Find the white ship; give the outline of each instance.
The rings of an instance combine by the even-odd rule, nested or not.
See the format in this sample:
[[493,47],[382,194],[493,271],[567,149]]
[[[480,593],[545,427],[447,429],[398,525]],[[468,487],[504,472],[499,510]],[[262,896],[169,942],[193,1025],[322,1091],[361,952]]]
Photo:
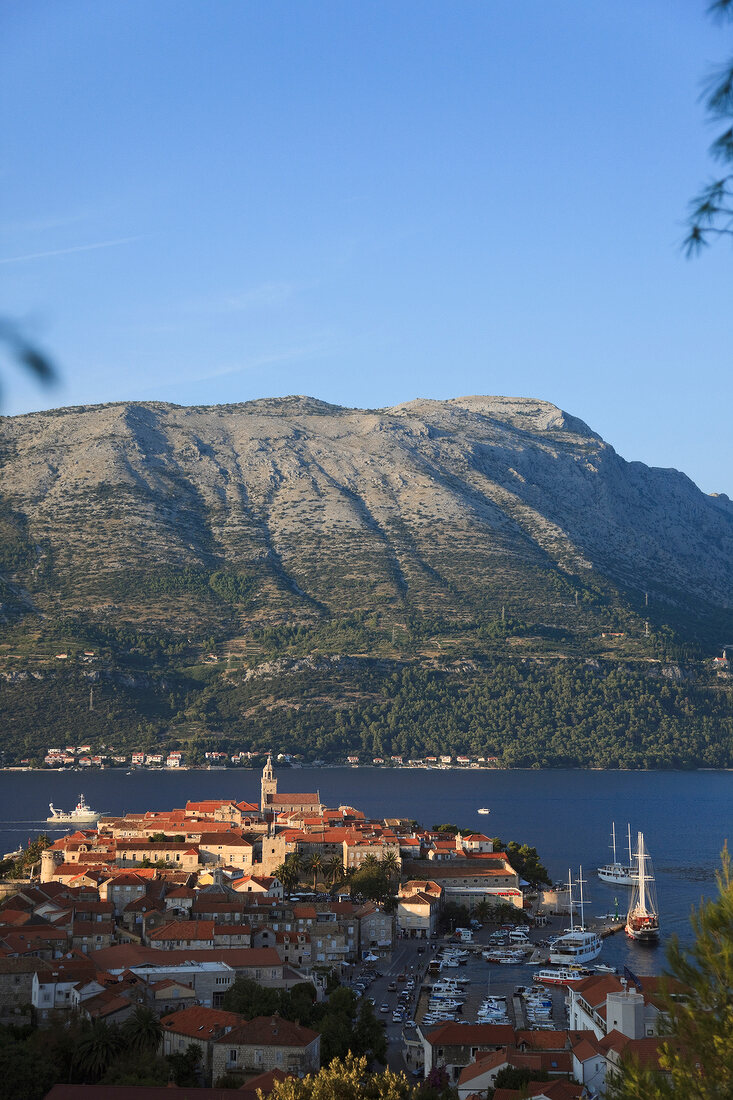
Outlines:
[[580,915],[580,926],[574,928],[572,890],[572,880],[569,872],[568,883],[571,927],[569,932],[558,938],[552,945],[549,958],[552,964],[562,966],[583,966],[594,959],[600,954],[602,947],[602,941],[598,934],[587,930],[583,923],[583,909],[584,905],[582,888],[583,883],[581,866],[579,879],[580,895],[579,907]]
[[91,809],[86,802],[83,794],[80,794],[78,803],[72,811],[66,811],[55,809],[52,803],[49,803],[49,808],[51,812],[50,816],[46,819],[48,823],[61,824],[73,824],[96,823],[102,815],[102,813]]
[[632,852],[630,825],[628,825],[628,846],[629,860],[628,864],[622,864],[617,860],[616,853],[615,823],[612,823],[612,839],[613,861],[597,869],[598,877],[603,881],[616,885],[633,886],[639,880],[634,865],[634,858]]
[[625,930],[630,937],[641,942],[655,942],[659,936],[659,922],[655,883],[650,857],[645,849],[643,834],[639,831],[637,845],[637,881],[632,892]]
[[490,809],[484,807],[477,810],[478,814],[483,815],[487,815],[490,813]]

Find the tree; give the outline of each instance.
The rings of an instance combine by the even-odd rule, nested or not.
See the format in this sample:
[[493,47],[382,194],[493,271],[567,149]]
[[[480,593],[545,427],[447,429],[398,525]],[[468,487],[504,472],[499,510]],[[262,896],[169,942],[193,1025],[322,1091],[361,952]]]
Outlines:
[[190,1043],[185,1052],[167,1055],[166,1060],[170,1067],[174,1083],[180,1087],[194,1087],[200,1084],[200,1075],[201,1049],[196,1043]]
[[138,1005],[131,1016],[122,1025],[122,1034],[127,1050],[134,1055],[155,1054],[160,1044],[163,1032],[160,1020],[153,1010],[142,1005]]
[[487,921],[491,913],[492,908],[489,902],[484,899],[477,904],[474,911],[475,918],[483,923]]
[[733,987],[733,878],[730,855],[725,847],[721,857],[722,866],[717,875],[718,897],[703,901],[691,917],[694,939],[691,948],[683,948],[676,937],[671,938],[667,951],[667,984],[662,1001],[664,1023],[660,1043],[659,1067],[643,1066],[633,1059],[623,1063],[621,1072],[611,1084],[609,1095],[615,1100],[666,1100],[673,1097],[688,1100],[723,1100],[733,1095],[733,1004],[731,998]]
[[388,880],[392,883],[398,881],[400,870],[400,861],[394,852],[387,852],[381,860],[381,864],[386,874]]
[[282,884],[287,894],[290,894],[299,881],[299,873],[291,864],[286,861],[275,869],[275,874]]
[[332,883],[336,882],[343,878],[344,868],[343,858],[335,854],[326,862],[326,871]]
[[313,874],[313,889],[316,890],[317,880],[319,873],[323,867],[323,858],[319,853],[315,853],[307,859],[306,867],[309,872]]
[[263,987],[253,980],[245,978],[237,978],[223,996],[223,1008],[228,1011],[239,1013],[248,1020],[260,1016],[272,1015],[280,1011],[281,999],[279,990]]
[[[720,177],[707,184],[692,201],[689,220],[689,231],[684,243],[687,254],[697,253],[714,239],[721,236],[733,236],[733,171],[727,171]],[[714,160],[723,165],[730,166],[733,162],[733,61],[729,61],[711,75],[707,81],[705,101],[708,116],[711,121],[724,127],[710,146],[710,153]],[[708,9],[710,13],[721,19],[733,19],[733,0],[713,0]]]
[[124,1048],[124,1041],[119,1029],[95,1018],[83,1030],[77,1044],[75,1056],[75,1065],[86,1081],[94,1083],[104,1074]]
[[356,1057],[350,1053],[342,1059],[336,1058],[318,1072],[303,1079],[289,1078],[275,1084],[269,1100],[417,1100],[422,1094],[417,1086],[412,1086],[403,1073],[394,1073],[389,1070],[375,1074],[368,1073],[366,1057]]
[[536,887],[541,884],[551,885],[551,880],[548,871],[541,863],[536,849],[525,844],[521,845],[514,841],[510,841],[506,850],[507,857],[514,870],[531,885]]

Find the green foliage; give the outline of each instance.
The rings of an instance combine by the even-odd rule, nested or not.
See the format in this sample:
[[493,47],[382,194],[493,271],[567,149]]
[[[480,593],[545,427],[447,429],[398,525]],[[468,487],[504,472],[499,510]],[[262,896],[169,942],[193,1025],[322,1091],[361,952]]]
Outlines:
[[[495,1089],[503,1088],[517,1090],[524,1090],[530,1081],[547,1081],[551,1079],[547,1071],[539,1069],[530,1069],[523,1067],[516,1068],[512,1066],[506,1066],[498,1072],[495,1082]],[[488,1089],[487,1095],[488,1100],[494,1096],[494,1089]],[[640,1096],[637,1100],[641,1100]]]
[[299,983],[289,991],[264,987],[249,979],[238,978],[224,995],[223,1006],[226,1010],[242,1014],[246,1019],[277,1014],[284,1018],[311,1028],[321,1034],[321,1056],[323,1063],[335,1057],[343,1057],[350,1051],[358,1055],[364,1054],[373,1059],[386,1062],[386,1049],[383,1029],[376,1018],[371,1004],[365,1000],[358,1001],[353,991],[340,985],[337,980],[330,984],[328,1001],[316,1002],[314,986],[310,983]]
[[622,1063],[622,1071],[611,1084],[608,1096],[614,1100],[669,1100],[680,1097],[702,1100],[726,1100],[733,1095],[733,943],[733,875],[727,846],[722,853],[722,866],[717,878],[719,896],[702,902],[690,918],[695,938],[689,948],[681,947],[677,938],[672,936],[667,951],[667,986],[662,999],[665,1021],[662,1031],[659,1068],[629,1058]]
[[510,841],[506,848],[507,857],[513,868],[519,875],[523,879],[535,887],[543,884],[549,886],[553,883],[547,870],[540,861],[536,848],[523,844],[521,845],[514,841]]
[[280,1013],[282,998],[279,990],[263,987],[253,980],[239,977],[226,992],[223,999],[223,1008],[229,1011],[239,1013],[247,1019],[252,1019],[259,1016],[268,1016]]
[[[420,1086],[411,1085],[404,1073],[395,1073],[389,1070],[379,1073],[368,1073],[368,1058],[348,1054],[341,1058],[335,1058],[318,1072],[303,1079],[291,1078],[276,1083],[269,1100],[420,1100],[424,1095]],[[453,1090],[450,1097],[446,1096],[445,1100],[453,1100],[458,1094]]]

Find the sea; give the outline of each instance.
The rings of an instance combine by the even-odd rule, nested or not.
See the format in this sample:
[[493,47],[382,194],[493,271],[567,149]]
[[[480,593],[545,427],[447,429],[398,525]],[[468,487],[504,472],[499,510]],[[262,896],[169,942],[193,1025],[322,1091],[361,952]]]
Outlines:
[[[602,961],[639,975],[660,973],[665,965],[665,943],[675,934],[684,944],[691,941],[689,917],[692,907],[717,893],[716,874],[724,844],[733,838],[733,771],[642,772],[566,770],[426,770],[304,767],[275,769],[280,792],[319,792],[321,800],[331,808],[349,804],[371,817],[409,817],[428,827],[443,823],[534,846],[554,881],[584,879],[585,919],[617,911],[623,916],[628,902],[628,890],[603,884],[594,873],[597,867],[611,860],[611,824],[615,821],[618,857],[623,860],[627,825],[642,832],[655,869],[662,935],[658,946],[638,945],[620,933],[605,940]],[[45,830],[54,838],[68,830],[46,826],[49,801],[58,808],[72,809],[82,791],[91,807],[113,814],[180,807],[188,800],[220,797],[259,802],[260,773],[250,769],[155,771],[109,769],[84,772],[0,772],[0,853],[13,850]],[[478,815],[481,806],[490,809],[489,815]]]

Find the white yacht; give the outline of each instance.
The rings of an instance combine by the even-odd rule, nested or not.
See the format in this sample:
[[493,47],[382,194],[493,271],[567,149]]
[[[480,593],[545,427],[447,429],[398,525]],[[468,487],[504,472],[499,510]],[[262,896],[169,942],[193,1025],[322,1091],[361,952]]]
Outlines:
[[597,869],[597,874],[600,879],[613,885],[634,886],[638,881],[638,875],[634,863],[634,859],[632,851],[630,823],[627,827],[628,831],[628,853],[629,857],[628,864],[623,864],[617,860],[616,851],[615,821],[612,825],[612,839],[613,861]]
[[598,934],[587,930],[583,923],[583,894],[582,889],[583,883],[581,866],[578,883],[580,888],[580,899],[579,903],[580,917],[580,925],[576,928],[574,924],[572,894],[572,881],[570,873],[568,879],[571,927],[569,931],[555,941],[550,950],[550,963],[561,966],[583,966],[594,959],[600,954],[602,947],[602,941]]

